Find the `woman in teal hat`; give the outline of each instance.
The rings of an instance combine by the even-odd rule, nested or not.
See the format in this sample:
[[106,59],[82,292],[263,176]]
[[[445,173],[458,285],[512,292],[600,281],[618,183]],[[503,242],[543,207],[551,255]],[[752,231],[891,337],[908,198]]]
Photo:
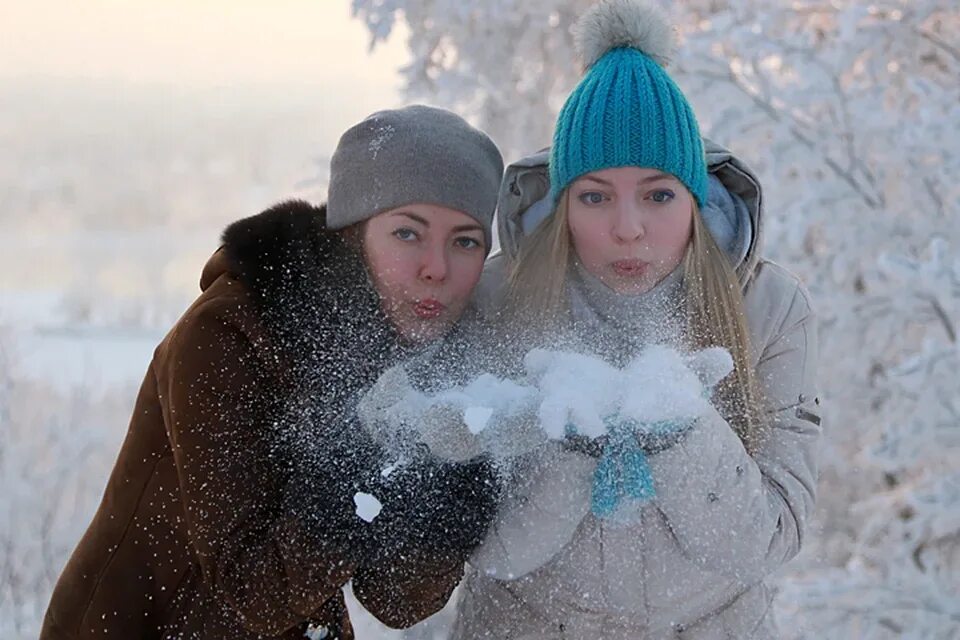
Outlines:
[[[481,284],[481,308],[498,329],[501,351],[523,355],[534,345],[593,355],[621,369],[653,343],[691,355],[716,346],[729,353],[729,375],[704,385],[705,402],[677,408],[681,418],[649,426],[609,416],[607,436],[593,440],[573,418],[563,439],[549,441],[512,468],[509,493],[487,538],[473,558],[458,609],[455,638],[776,638],[767,577],[799,552],[814,505],[821,423],[816,386],[817,336],[809,295],[796,276],[760,255],[762,200],[758,181],[750,169],[724,149],[702,140],[692,107],[664,68],[670,55],[671,28],[656,10],[629,0],[603,0],[580,19],[575,34],[586,71],[559,114],[552,149],[510,166],[502,187],[498,212],[502,253],[488,261]],[[662,376],[647,375],[645,386],[629,393],[671,395],[682,376],[664,358]],[[706,383],[709,376],[695,354],[685,359]],[[593,383],[585,370],[575,395]]]

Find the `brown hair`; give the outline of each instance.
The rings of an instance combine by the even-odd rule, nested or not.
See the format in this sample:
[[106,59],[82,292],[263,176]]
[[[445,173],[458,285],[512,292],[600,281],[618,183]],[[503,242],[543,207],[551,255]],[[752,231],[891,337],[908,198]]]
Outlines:
[[366,231],[367,220],[363,220],[352,224],[340,230],[340,234],[346,245],[361,255],[363,255],[364,239],[365,229]]
[[[748,451],[754,452],[759,444],[762,424],[760,418],[761,397],[755,371],[751,365],[751,349],[742,291],[735,271],[705,225],[698,207],[694,204],[691,238],[683,259],[683,290],[689,346],[696,349],[718,346],[728,350],[734,362],[734,371],[718,385],[715,395],[723,414],[738,434]],[[523,325],[548,330],[563,322],[567,315],[566,283],[567,271],[574,253],[568,223],[569,196],[566,190],[559,199],[554,212],[527,237],[511,265],[505,302],[508,316]]]

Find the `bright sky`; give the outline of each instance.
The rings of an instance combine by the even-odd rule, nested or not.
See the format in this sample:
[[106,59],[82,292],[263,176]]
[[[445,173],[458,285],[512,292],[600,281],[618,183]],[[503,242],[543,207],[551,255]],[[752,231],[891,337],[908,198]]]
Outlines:
[[400,33],[368,55],[369,36],[363,24],[350,16],[350,0],[0,0],[0,77],[45,76],[170,83],[186,86],[257,84],[262,82],[327,84],[341,81],[383,88],[383,102],[392,101],[398,83],[395,70],[405,62],[404,35]]
[[[350,14],[350,0],[0,0],[0,138],[17,141],[0,148],[0,175],[4,175],[7,198],[25,208],[42,195],[43,215],[19,216],[19,227],[37,242],[73,242],[72,233],[103,206],[132,209],[153,198],[150,189],[165,189],[167,205],[186,221],[215,194],[226,210],[247,212],[317,171],[310,159],[328,156],[343,131],[373,111],[400,105],[398,69],[408,61],[405,30],[369,52],[369,30]],[[34,263],[6,247],[0,254],[0,287],[29,288],[70,280],[69,264],[50,265],[31,279],[11,265]],[[239,136],[221,154],[235,171],[250,171],[250,148],[258,148],[266,165],[245,183],[229,172],[213,177],[203,171],[216,157],[218,131]],[[183,144],[182,157],[197,163],[199,173],[180,175],[175,171],[177,136],[193,136],[198,125],[211,128]],[[128,182],[111,180],[111,171],[122,170]],[[71,252],[62,248],[52,253],[67,262]],[[189,263],[191,290],[199,266]],[[60,99],[83,100],[82,104],[59,104]],[[7,104],[16,109],[12,118],[2,110]],[[157,148],[156,168],[148,154]],[[63,99],[56,88],[70,88]],[[26,246],[18,235],[11,244]]]

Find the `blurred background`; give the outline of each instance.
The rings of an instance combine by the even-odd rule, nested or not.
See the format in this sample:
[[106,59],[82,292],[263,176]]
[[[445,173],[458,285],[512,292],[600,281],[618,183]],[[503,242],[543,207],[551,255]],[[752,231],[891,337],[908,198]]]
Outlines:
[[[568,28],[590,0],[273,0],[0,1],[0,638],[34,638],[58,571],[90,520],[120,445],[138,385],[154,348],[196,294],[200,271],[225,225],[289,196],[323,201],[328,160],[342,131],[374,110],[418,100],[452,108],[489,131],[510,161],[549,144],[555,113],[580,75]],[[695,106],[705,135],[731,148],[758,171],[766,189],[765,254],[803,276],[814,297],[821,327],[821,383],[827,414],[818,520],[803,553],[777,578],[778,612],[787,638],[960,638],[960,73],[960,7],[953,1],[873,2],[853,0],[690,0],[667,7],[679,28],[679,49],[670,69]],[[352,604],[359,638],[443,638],[450,611],[406,633],[385,630]]]

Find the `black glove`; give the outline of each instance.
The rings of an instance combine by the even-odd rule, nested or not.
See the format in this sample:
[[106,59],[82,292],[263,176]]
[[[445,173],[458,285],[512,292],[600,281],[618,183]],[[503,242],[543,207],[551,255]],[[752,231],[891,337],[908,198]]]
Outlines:
[[497,511],[501,490],[501,482],[493,464],[487,457],[461,463],[442,462],[423,452],[415,462],[404,465],[369,491],[383,504],[381,513],[369,526],[369,535],[366,540],[371,554],[385,556],[413,551],[466,560],[483,539]]

